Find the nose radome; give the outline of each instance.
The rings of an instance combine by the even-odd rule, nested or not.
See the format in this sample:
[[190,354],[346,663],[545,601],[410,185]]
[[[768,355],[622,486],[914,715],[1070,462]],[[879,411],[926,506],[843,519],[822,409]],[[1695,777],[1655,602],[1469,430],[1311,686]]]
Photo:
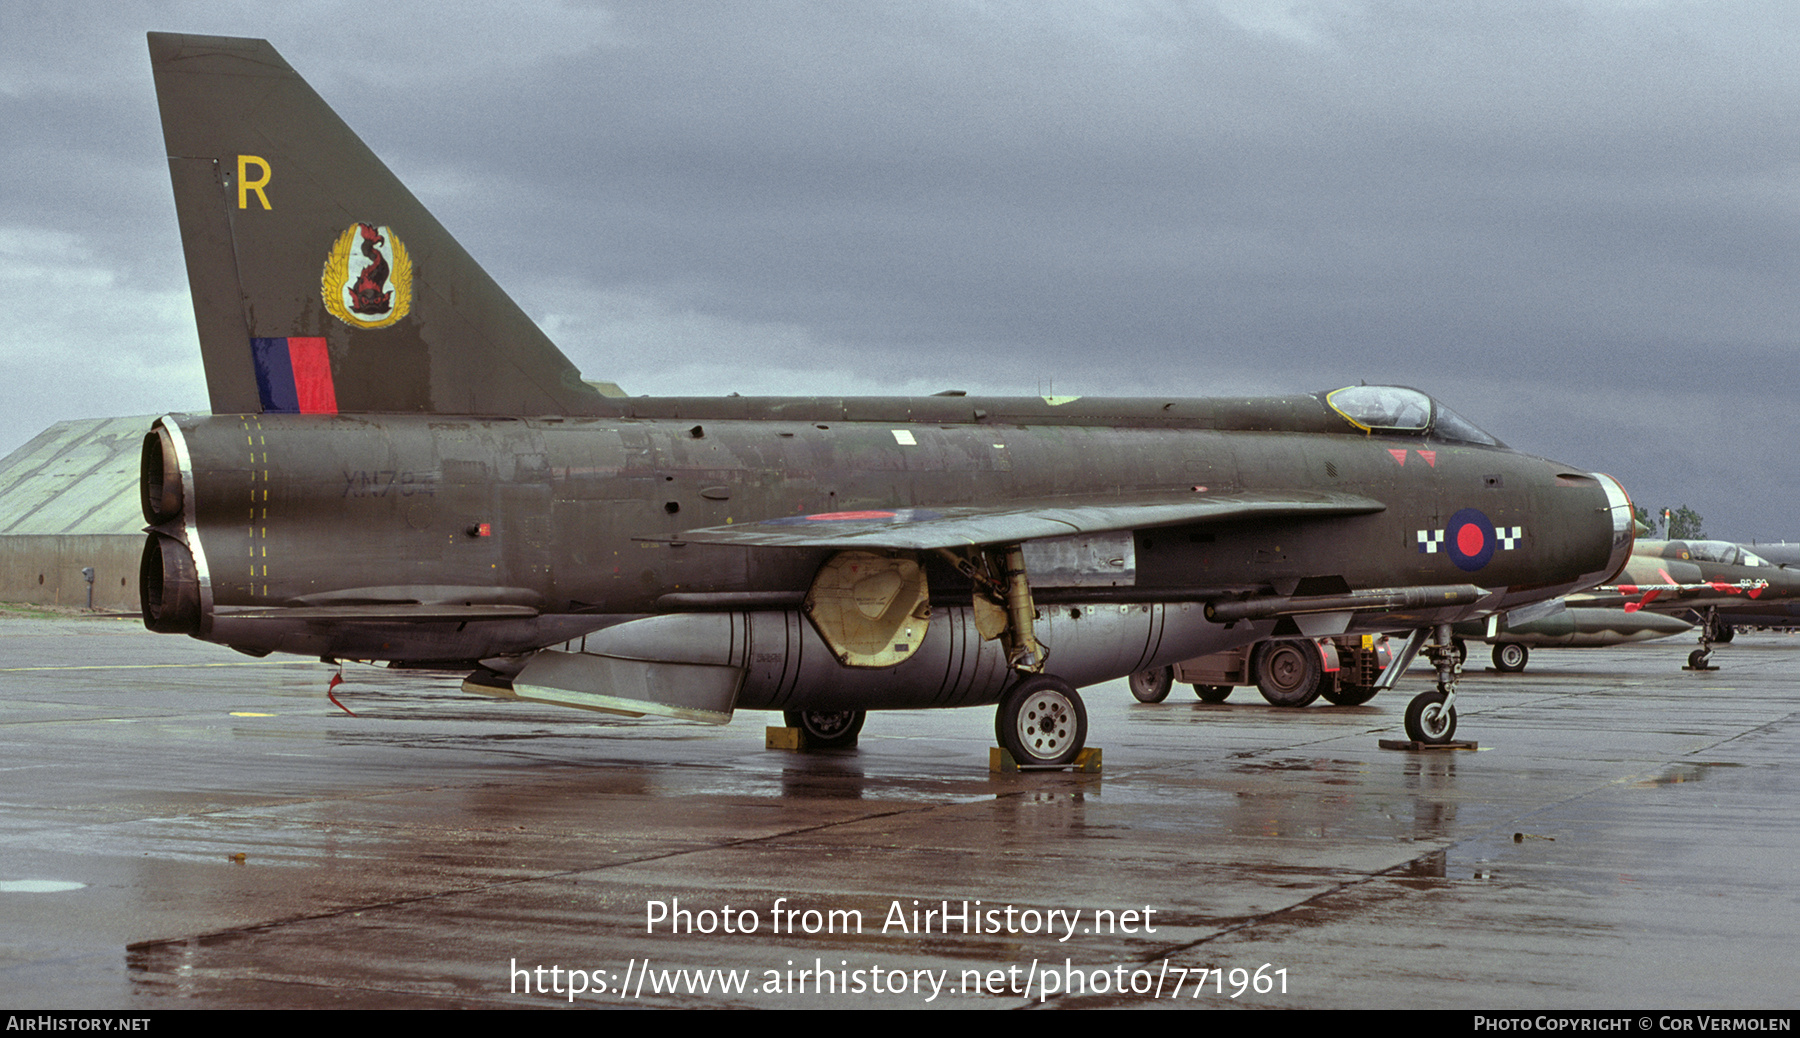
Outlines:
[[1615,479],[1603,473],[1590,473],[1597,480],[1606,495],[1611,522],[1611,543],[1608,561],[1604,574],[1596,583],[1610,583],[1623,569],[1630,557],[1635,540],[1635,514],[1629,495]]

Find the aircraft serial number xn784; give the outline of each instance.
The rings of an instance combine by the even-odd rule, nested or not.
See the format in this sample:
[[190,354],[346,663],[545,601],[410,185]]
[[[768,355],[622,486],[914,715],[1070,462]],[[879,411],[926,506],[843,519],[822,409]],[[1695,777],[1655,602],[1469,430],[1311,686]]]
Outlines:
[[[852,744],[868,710],[997,705],[997,740],[1022,764],[1065,764],[1083,746],[1087,719],[1077,688],[1261,639],[1408,629],[1413,647],[1451,622],[1508,610],[1600,583],[1620,568],[1632,544],[1630,503],[1613,480],[1515,452],[1418,390],[1374,385],[1263,399],[821,398],[621,398],[582,380],[574,367],[266,41],[152,34],[149,42],[213,415],[162,417],[145,438],[143,604],[147,625],[261,654],[468,664],[468,689],[600,710],[725,722],[736,709],[782,710],[819,745]],[[1407,713],[1415,738],[1446,739],[1454,728],[1454,666]]]

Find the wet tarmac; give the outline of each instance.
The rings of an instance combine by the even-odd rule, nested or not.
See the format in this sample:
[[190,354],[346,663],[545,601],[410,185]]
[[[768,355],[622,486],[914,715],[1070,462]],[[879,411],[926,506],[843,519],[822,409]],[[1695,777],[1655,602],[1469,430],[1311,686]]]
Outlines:
[[327,665],[252,658],[115,620],[0,620],[0,999],[17,1008],[672,1006],[1787,1008],[1796,1003],[1800,856],[1800,636],[1743,634],[1717,652],[1718,672],[1685,673],[1685,639],[1607,650],[1537,651],[1526,674],[1470,673],[1459,696],[1460,735],[1481,741],[1479,752],[1391,752],[1407,697],[1429,685],[1422,669],[1365,707],[1276,710],[1242,688],[1224,705],[1203,705],[1181,686],[1163,705],[1137,705],[1121,681],[1085,691],[1102,774],[990,775],[991,710],[874,714],[857,750],[808,755],[763,749],[764,714],[742,714],[728,727],[632,722],[463,695],[449,677],[350,666],[338,694],[356,718],[326,701]]

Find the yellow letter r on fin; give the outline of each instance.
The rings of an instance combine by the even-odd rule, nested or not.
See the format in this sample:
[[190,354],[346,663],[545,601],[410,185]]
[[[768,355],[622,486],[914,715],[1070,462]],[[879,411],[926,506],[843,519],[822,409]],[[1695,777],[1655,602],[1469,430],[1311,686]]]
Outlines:
[[[254,192],[265,211],[273,209],[263,190],[270,180],[273,173],[269,164],[265,159],[257,156],[240,154],[237,159],[238,193],[238,208],[248,209],[248,195]],[[261,170],[260,178],[253,180],[249,178],[247,170],[252,164]]]

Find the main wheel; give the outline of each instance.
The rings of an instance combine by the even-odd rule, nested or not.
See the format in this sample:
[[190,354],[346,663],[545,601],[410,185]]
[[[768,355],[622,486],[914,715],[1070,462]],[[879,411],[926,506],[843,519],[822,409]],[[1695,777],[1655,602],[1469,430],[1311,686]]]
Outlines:
[[1061,765],[1073,761],[1085,742],[1087,720],[1083,701],[1073,686],[1053,676],[1039,675],[1025,679],[1005,695],[996,712],[995,728],[997,741],[1020,765]]
[[1711,641],[1723,644],[1731,642],[1735,636],[1735,629],[1729,621],[1722,618],[1714,617],[1709,624]]
[[806,711],[786,711],[783,715],[786,725],[804,731],[808,746],[814,748],[847,748],[855,746],[866,718],[865,712],[860,710],[828,712]]
[[1415,696],[1407,706],[1404,717],[1405,730],[1410,739],[1423,743],[1445,743],[1451,741],[1456,728],[1456,717],[1454,705],[1444,705],[1447,697],[1443,691],[1435,690]]
[[1319,697],[1322,663],[1318,647],[1309,641],[1274,641],[1265,643],[1259,651],[1258,686],[1263,697],[1271,704],[1282,707],[1304,707]]
[[1522,672],[1526,667],[1529,656],[1528,648],[1524,644],[1512,643],[1500,643],[1493,646],[1492,657],[1495,668],[1501,672],[1514,673]]
[[1231,685],[1215,685],[1193,684],[1193,689],[1202,702],[1213,704],[1226,702],[1235,687]]
[[1340,684],[1336,689],[1322,693],[1322,698],[1335,705],[1342,706],[1357,706],[1369,702],[1379,691],[1373,686],[1348,685]]
[[1159,703],[1165,700],[1171,691],[1174,681],[1173,667],[1164,667],[1132,673],[1127,679],[1132,693],[1137,701],[1148,704]]

